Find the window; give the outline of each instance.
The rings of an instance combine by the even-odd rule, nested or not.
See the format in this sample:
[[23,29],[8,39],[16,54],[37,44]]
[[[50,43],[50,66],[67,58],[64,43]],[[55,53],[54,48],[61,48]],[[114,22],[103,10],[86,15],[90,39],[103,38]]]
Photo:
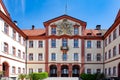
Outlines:
[[89,52],[87,55],[87,61],[91,61],[91,54]]
[[19,75],[21,72],[21,68],[19,66],[18,71]]
[[78,54],[79,53],[74,53],[74,61],[78,61],[78,56],[79,58]]
[[119,26],[119,36],[120,34],[120,24]]
[[78,47],[79,43],[78,39],[74,39],[74,48],[78,48],[79,46]]
[[97,41],[97,48],[101,48],[101,41]]
[[78,27],[74,27],[74,33],[75,35],[79,34],[79,28]]
[[41,48],[43,47],[43,41],[39,41],[38,43],[38,47]]
[[5,34],[9,34],[9,27],[7,23],[4,23],[4,32]]
[[33,53],[30,53],[29,56],[29,60],[32,61],[33,59]]
[[101,69],[96,69],[96,73],[101,73]]
[[38,54],[38,59],[39,61],[43,60],[43,54],[41,53]]
[[22,58],[21,57],[21,52],[22,51],[18,50],[18,57]]
[[16,32],[17,31],[13,30],[12,36],[15,41],[16,39]]
[[33,73],[33,68],[29,68],[29,73]]
[[8,53],[8,44],[6,43],[4,43],[4,52],[7,53]]
[[51,60],[54,61],[56,60],[56,55],[57,54],[53,53],[51,55]]
[[105,39],[104,44],[105,42],[105,48],[107,45],[107,39]]
[[98,33],[95,35],[100,36],[102,35],[102,33]]
[[111,35],[109,35],[109,45],[111,42]]
[[109,68],[108,70],[108,74],[110,77],[111,73],[111,68]]
[[29,48],[33,48],[33,41],[29,41]]
[[91,74],[91,69],[87,69],[87,74]]
[[12,66],[12,73],[14,73],[15,75],[16,71],[15,73],[16,70],[14,66]]
[[91,41],[87,41],[87,48],[91,48]]
[[113,51],[113,57],[116,56],[116,46],[114,46]]
[[23,54],[23,59],[26,59],[26,56],[24,51]]
[[56,40],[55,39],[51,39],[51,46],[52,48],[56,48]]
[[67,47],[67,39],[62,39],[62,45],[63,47]]
[[38,72],[42,72],[42,68],[38,68]]
[[18,40],[21,44],[21,35],[18,36]]
[[105,52],[105,60],[107,60],[107,52]]
[[113,70],[113,75],[116,76],[116,67],[114,65]]
[[51,29],[51,34],[54,34],[52,35],[56,34],[56,29],[57,28],[53,27]]
[[67,54],[65,53],[63,53],[62,58],[63,61],[67,61]]
[[111,57],[111,50],[109,50],[108,58],[110,59]]
[[12,54],[15,55],[16,55],[16,48],[14,47],[12,47]]
[[119,45],[119,55],[120,53],[120,43]]
[[91,33],[87,33],[88,36],[91,36],[93,34]]
[[25,68],[23,68],[23,74],[25,74]]
[[97,53],[97,61],[101,61],[101,54],[99,53]]
[[117,34],[116,33],[116,28],[113,32],[113,40],[116,39]]
[[23,39],[23,45],[27,46],[26,45],[26,41],[24,37]]
[[105,75],[107,75],[107,68],[105,68]]

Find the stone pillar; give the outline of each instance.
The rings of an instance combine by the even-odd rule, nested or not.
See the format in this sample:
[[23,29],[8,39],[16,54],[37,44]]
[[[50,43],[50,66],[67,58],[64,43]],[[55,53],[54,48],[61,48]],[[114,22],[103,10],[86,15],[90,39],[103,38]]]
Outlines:
[[72,64],[67,65],[69,66],[69,73],[68,73],[70,78],[71,76],[72,78]]
[[61,77],[61,66],[59,62],[57,65],[57,77]]

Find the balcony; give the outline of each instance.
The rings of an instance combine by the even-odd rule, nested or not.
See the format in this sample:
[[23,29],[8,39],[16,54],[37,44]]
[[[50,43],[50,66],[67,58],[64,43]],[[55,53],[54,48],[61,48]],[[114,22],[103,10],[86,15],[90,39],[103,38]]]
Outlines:
[[61,46],[61,50],[63,50],[68,51],[69,49],[69,47],[67,46]]

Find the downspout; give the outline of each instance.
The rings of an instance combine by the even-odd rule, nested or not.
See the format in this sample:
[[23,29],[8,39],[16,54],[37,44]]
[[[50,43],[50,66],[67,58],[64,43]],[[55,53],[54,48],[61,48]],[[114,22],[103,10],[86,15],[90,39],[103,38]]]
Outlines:
[[27,75],[27,44],[28,38],[26,38],[26,49],[25,47],[26,51],[26,61],[25,61],[26,73]]
[[104,62],[105,60],[104,55],[105,57],[104,53],[105,51],[104,40],[103,38],[103,72],[105,75],[105,66]]

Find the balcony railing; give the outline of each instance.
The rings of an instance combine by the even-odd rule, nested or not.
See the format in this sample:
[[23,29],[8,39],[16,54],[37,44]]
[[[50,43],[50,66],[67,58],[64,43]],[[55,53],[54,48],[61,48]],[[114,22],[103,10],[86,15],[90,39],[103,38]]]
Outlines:
[[69,47],[67,46],[61,46],[61,50],[69,50]]

